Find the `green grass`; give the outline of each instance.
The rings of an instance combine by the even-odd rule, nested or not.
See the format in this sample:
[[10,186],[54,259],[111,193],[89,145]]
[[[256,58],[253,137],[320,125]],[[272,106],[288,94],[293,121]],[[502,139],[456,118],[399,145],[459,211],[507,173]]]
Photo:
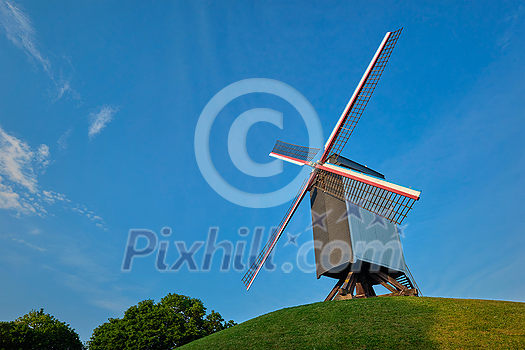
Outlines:
[[450,299],[423,297],[387,297],[383,298],[358,299],[342,301],[322,302],[279,310],[250,320],[193,342],[182,347],[183,350],[198,349],[472,349],[525,349],[525,303],[483,300]]

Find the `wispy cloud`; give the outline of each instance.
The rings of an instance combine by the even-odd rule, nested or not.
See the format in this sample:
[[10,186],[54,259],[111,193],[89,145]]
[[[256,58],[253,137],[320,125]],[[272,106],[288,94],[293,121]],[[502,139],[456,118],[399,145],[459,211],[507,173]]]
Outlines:
[[0,20],[6,32],[7,38],[15,45],[21,49],[24,50],[30,60],[41,65],[46,72],[51,75],[51,66],[49,60],[39,51],[37,42],[35,38],[35,32],[30,17],[22,11],[21,6],[12,1],[6,0],[0,0]]
[[50,61],[41,51],[40,46],[36,38],[36,32],[33,26],[31,19],[23,10],[22,6],[11,0],[0,0],[0,22],[5,30],[6,37],[17,47],[25,52],[30,62],[36,65],[40,65],[47,74],[54,84],[53,103],[60,99],[68,93],[71,93],[74,99],[79,99],[79,95],[72,88],[69,79],[63,78],[61,70],[58,78],[55,78]]
[[55,82],[56,88],[56,96],[53,101],[54,102],[55,102],[61,99],[64,95],[65,94],[72,91],[69,80],[67,80],[62,78],[57,82]]
[[38,172],[43,172],[49,163],[50,152],[48,146],[44,144],[40,145],[36,150],[32,150],[28,143],[6,132],[0,126],[0,209],[5,209],[14,210],[18,215],[23,214],[36,214],[43,216],[47,213],[40,203],[38,199],[41,195],[38,188],[37,175]]
[[50,154],[49,148],[47,145],[43,144],[39,146],[35,155],[35,159],[37,164],[43,173],[51,161],[49,160]]
[[63,151],[67,149],[68,147],[68,140],[71,135],[73,131],[72,127],[71,129],[70,127],[59,139],[57,142],[59,150]]
[[[507,47],[514,37],[516,39],[517,34],[521,32],[518,28],[518,26],[523,24],[523,20],[522,18],[525,14],[525,8],[523,5],[519,5],[517,9],[509,16],[504,19],[503,25],[508,26],[499,40],[497,44],[503,49]],[[521,43],[521,40],[518,42]]]
[[118,107],[107,105],[103,105],[98,112],[92,112],[88,117],[90,124],[88,131],[88,135],[90,140],[101,132],[105,128],[107,124],[113,120],[113,117],[118,110]]
[[84,205],[73,205],[72,204],[71,209],[72,210],[78,213],[78,214],[86,217],[95,223],[96,226],[104,230],[104,231],[108,231],[108,230],[105,226],[105,222],[102,217],[101,217],[90,210]]
[[48,191],[44,190],[43,192],[42,190],[42,199],[48,203],[53,204],[57,202],[71,203],[71,200],[70,200],[63,194],[52,191]]
[[21,198],[19,194],[15,193],[11,187],[3,184],[0,176],[0,209],[4,209],[13,210],[18,213],[23,212],[25,213],[30,212],[37,213],[33,206],[28,203],[28,202]]
[[44,205],[62,204],[64,208],[78,213],[94,222],[97,227],[105,230],[103,219],[83,205],[75,204],[63,194],[49,190],[43,190],[39,188],[37,178],[38,174],[42,174],[50,163],[50,154],[49,147],[43,143],[36,149],[32,149],[27,142],[7,133],[0,126],[0,209],[10,210],[15,212],[17,216],[35,214],[44,217],[49,214]]
[[13,182],[18,185],[22,186],[30,192],[35,193],[37,189],[37,181],[34,166],[43,166],[48,164],[49,148],[45,145],[41,145],[35,154],[27,143],[13,136],[8,134],[0,127],[0,175]]
[[16,242],[20,244],[26,245],[26,246],[31,248],[42,252],[46,251],[46,249],[35,245],[31,243],[25,241],[25,240],[18,238],[14,238],[13,236],[12,241]]

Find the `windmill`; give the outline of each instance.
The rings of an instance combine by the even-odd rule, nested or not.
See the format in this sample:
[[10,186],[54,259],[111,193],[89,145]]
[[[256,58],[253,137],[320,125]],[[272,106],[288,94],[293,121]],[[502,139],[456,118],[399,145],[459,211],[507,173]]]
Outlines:
[[273,232],[269,240],[242,279],[248,291],[307,192],[310,192],[317,278],[325,276],[338,280],[325,300],[356,298],[376,296],[373,285],[382,285],[391,292],[385,295],[418,295],[418,288],[405,263],[399,237],[399,227],[420,195],[420,191],[387,182],[382,174],[340,155],[362,114],[383,72],[403,28],[393,32],[387,32],[330,136],[318,161],[312,161],[319,150],[278,141],[269,155],[302,166],[306,165],[314,168],[304,182],[281,222]]

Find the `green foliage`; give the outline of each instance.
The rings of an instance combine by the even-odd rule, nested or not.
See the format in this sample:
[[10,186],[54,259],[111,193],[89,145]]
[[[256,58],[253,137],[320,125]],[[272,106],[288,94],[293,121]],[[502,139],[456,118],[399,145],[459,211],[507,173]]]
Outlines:
[[52,316],[44,313],[43,308],[39,311],[32,310],[27,314],[11,322],[0,322],[0,349],[12,350],[16,349],[31,350],[35,349],[42,350],[80,350],[84,349],[77,333],[67,324],[58,320]]
[[475,300],[417,297],[387,297],[324,302],[283,309],[258,317],[221,332],[217,333],[183,346],[180,350],[205,349],[287,349],[485,349],[525,349],[525,303],[483,300]]
[[147,349],[157,350],[172,349],[218,331],[234,326],[234,321],[225,322],[221,315],[214,311],[206,316],[206,309],[200,300],[177,294],[169,294],[156,304],[151,300],[142,301],[126,310],[122,319],[111,319],[94,330],[89,343],[90,350],[109,349]]

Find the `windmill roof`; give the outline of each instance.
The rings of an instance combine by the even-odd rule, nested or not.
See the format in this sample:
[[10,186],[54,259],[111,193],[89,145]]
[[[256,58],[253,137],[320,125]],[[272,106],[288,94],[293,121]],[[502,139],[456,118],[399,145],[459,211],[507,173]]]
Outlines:
[[378,178],[385,179],[384,175],[374,170],[369,168],[365,165],[362,165],[356,162],[342,156],[333,154],[328,159],[328,163],[337,165],[357,171],[365,174],[373,176]]

